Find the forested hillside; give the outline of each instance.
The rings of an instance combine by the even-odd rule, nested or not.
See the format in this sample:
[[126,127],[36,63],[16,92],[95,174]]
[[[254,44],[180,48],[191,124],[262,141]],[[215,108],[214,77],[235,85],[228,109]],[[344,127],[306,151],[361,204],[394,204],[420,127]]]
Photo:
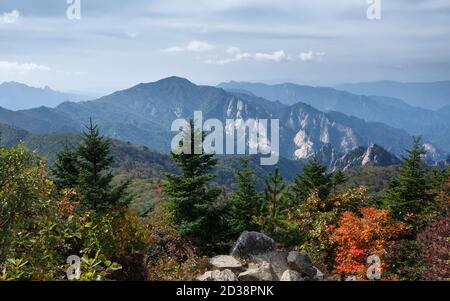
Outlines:
[[[377,255],[382,261],[382,280],[440,280],[448,278],[448,244],[450,201],[450,171],[427,166],[423,160],[424,150],[419,140],[412,141],[412,146],[398,167],[376,167],[370,166],[331,173],[315,158],[306,163],[292,180],[285,179],[279,171],[293,166],[281,165],[263,176],[246,156],[236,159],[225,172],[228,184],[232,179],[235,184],[223,186],[214,171],[223,172],[215,155],[203,154],[196,155],[174,154],[169,157],[152,152],[145,148],[109,140],[101,136],[98,126],[91,123],[83,135],[70,136],[76,144],[64,144],[50,167],[38,154],[29,151],[24,144],[0,147],[0,263],[2,280],[66,280],[70,266],[65,262],[70,255],[82,256],[80,280],[194,280],[211,267],[207,257],[228,253],[236,239],[245,231],[258,231],[274,239],[280,249],[305,251],[323,279],[342,280],[349,276],[366,279],[366,256]],[[17,140],[34,141],[26,132],[19,131],[23,136]],[[12,144],[11,133],[14,129],[10,129],[8,143]],[[243,274],[238,279],[248,279]]]

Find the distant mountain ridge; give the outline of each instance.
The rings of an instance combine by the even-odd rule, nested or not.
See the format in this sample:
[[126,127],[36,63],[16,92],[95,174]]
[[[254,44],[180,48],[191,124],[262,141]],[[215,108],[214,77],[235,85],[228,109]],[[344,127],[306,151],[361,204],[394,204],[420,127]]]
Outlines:
[[336,88],[357,94],[366,95],[379,95],[403,99],[403,100],[411,105],[428,109],[436,110],[446,105],[450,105],[450,81],[427,82],[407,83],[392,81],[379,81],[377,82],[368,82],[344,84],[336,86]]
[[91,97],[87,96],[70,93],[65,93],[56,91],[47,86],[43,88],[35,88],[21,83],[13,82],[5,82],[0,85],[0,107],[15,111],[17,110],[30,109],[39,106],[55,107],[65,101],[83,101],[91,99]]
[[344,171],[355,168],[369,166],[375,166],[384,167],[401,164],[401,160],[380,146],[375,144],[370,145],[367,147],[358,147],[345,154],[340,154],[334,149],[332,145],[328,144],[323,147],[317,155],[320,162],[328,167],[329,171],[333,172],[337,170],[342,170]]
[[370,96],[358,95],[328,87],[313,87],[288,83],[273,85],[269,85],[260,83],[238,82],[232,81],[228,83],[223,83],[218,86],[230,91],[248,91],[253,95],[265,98],[274,101],[280,101],[286,105],[290,105],[300,102],[306,103],[321,111],[335,111],[343,113],[350,116],[354,116],[372,122],[381,122],[396,128],[402,128],[412,135],[423,135],[438,147],[450,151],[450,135],[447,134],[450,130],[450,115],[444,111],[445,107],[437,111],[428,110],[421,108],[412,106],[400,99],[383,96]]
[[[179,118],[191,118],[195,110],[202,110],[205,119],[216,118],[224,122],[226,119],[275,118],[280,120],[280,153],[282,157],[293,159],[307,159],[319,152],[324,145],[330,144],[340,153],[346,153],[360,146],[367,147],[372,144],[377,144],[399,157],[412,143],[411,135],[403,130],[394,128],[381,123],[369,122],[337,112],[322,112],[305,103],[300,102],[290,106],[271,102],[266,99],[242,93],[231,93],[216,87],[196,85],[185,79],[177,77],[170,77],[156,82],[138,85],[95,100],[76,103],[72,102],[65,102],[54,109],[40,108],[15,112],[0,109],[0,122],[11,124],[36,133],[69,132],[80,132],[91,117],[98,123],[104,134],[112,138],[150,147],[162,152],[169,152],[170,142],[176,133],[170,132],[170,127],[173,120]],[[445,154],[428,142],[429,155],[436,160],[441,159]]]

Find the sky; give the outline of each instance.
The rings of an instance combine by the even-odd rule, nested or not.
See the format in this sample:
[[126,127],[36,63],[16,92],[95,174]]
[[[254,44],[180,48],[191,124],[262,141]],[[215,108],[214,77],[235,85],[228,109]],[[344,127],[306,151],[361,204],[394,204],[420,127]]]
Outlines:
[[[71,0],[0,0],[0,81],[17,81],[39,87],[47,86],[64,91],[78,91],[94,94],[102,94],[129,87],[142,82],[150,82],[173,75],[185,77],[196,83],[213,85],[230,80],[273,83],[290,82],[314,85],[332,85],[340,83],[385,80],[410,81],[433,81],[450,79],[450,0],[235,0],[80,0],[80,19],[68,18],[67,13]],[[373,1],[381,1],[380,20],[369,19],[367,11]]]

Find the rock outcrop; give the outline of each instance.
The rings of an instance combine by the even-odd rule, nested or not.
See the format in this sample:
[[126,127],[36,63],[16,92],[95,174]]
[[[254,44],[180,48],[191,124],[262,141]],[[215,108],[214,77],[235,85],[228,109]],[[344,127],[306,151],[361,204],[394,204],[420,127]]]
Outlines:
[[324,280],[324,274],[314,266],[309,256],[304,252],[289,251],[276,248],[276,244],[273,239],[262,233],[244,231],[233,247],[230,255],[222,255],[216,256],[210,259],[211,270],[198,277],[197,280],[202,281],[320,281]]
[[233,248],[231,252],[231,256],[236,257],[244,258],[253,255],[257,255],[268,252],[276,250],[276,244],[274,240],[266,235],[261,233],[256,232],[252,232],[244,231],[238,239]]

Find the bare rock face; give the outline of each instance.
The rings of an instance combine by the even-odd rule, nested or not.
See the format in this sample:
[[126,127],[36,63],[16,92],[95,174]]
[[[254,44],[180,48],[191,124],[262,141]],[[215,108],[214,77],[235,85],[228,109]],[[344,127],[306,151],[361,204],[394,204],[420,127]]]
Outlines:
[[267,262],[271,264],[273,270],[277,277],[277,280],[280,280],[284,272],[289,269],[289,267],[287,261],[288,251],[284,250],[276,250],[269,252],[265,253],[251,256],[251,261],[257,263]]
[[242,263],[233,257],[228,255],[220,255],[214,257],[210,259],[210,263],[215,269],[222,270],[228,269],[232,271],[242,271],[243,267]]
[[208,271],[202,275],[197,278],[198,281],[236,281],[238,280],[236,276],[231,270],[226,269],[222,271],[218,270],[210,271]]
[[273,270],[272,266],[268,262],[264,262],[256,266],[255,264],[249,266],[250,268],[246,271],[238,275],[238,280],[241,281],[276,281],[277,277]]
[[231,252],[231,256],[240,258],[247,257],[251,255],[257,255],[277,250],[276,249],[276,244],[274,240],[266,235],[261,233],[256,232],[252,232],[244,231],[238,239]]
[[286,270],[282,275],[280,279],[280,281],[304,281],[304,280],[299,273],[293,270]]
[[288,266],[289,264],[290,269],[294,270],[298,272],[303,276],[305,276],[311,279],[312,280],[314,280],[317,274],[317,270],[313,265],[308,255],[304,252],[301,252],[293,251],[291,252],[290,252],[287,258]]

